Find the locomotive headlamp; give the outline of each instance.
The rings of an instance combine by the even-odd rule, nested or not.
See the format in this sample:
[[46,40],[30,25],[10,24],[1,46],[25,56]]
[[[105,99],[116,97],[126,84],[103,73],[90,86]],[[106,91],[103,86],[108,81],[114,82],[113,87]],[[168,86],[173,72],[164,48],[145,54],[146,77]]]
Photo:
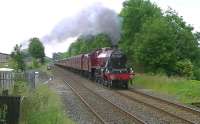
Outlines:
[[132,68],[129,68],[129,72],[131,73],[135,73],[134,72]]
[[106,67],[106,73],[110,73],[110,72]]

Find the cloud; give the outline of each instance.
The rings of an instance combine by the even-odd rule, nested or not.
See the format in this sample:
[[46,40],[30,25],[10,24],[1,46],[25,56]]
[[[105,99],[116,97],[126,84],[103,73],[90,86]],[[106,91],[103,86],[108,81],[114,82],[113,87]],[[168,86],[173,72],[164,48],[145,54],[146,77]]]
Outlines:
[[43,43],[48,43],[52,41],[59,41],[61,42],[67,39],[72,37],[76,37],[82,35],[90,35],[88,34],[95,35],[101,33],[106,33],[111,39],[113,44],[117,44],[120,38],[121,25],[120,20],[118,15],[115,11],[108,8],[99,3],[95,3],[90,6],[84,9],[74,16],[69,18],[69,17],[64,19],[61,21],[55,26],[50,34],[43,37],[42,40],[45,42]]

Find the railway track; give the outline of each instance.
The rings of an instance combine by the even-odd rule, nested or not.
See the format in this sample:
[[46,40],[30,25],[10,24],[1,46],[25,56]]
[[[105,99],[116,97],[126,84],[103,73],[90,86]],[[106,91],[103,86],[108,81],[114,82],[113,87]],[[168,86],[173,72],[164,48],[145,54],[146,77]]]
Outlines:
[[126,91],[125,90],[121,91],[114,91],[117,93],[122,96],[126,97],[126,98],[131,100],[136,101],[147,106],[154,108],[160,111],[178,119],[180,119],[187,123],[194,124],[200,124],[200,111],[196,110],[192,108],[186,107],[188,106],[180,105],[181,104],[171,102],[163,99],[146,94],[136,90],[131,89]]
[[198,114],[199,112],[197,111],[191,114],[189,111],[182,111],[182,109],[170,107],[166,102],[160,102],[152,98],[152,99],[147,96],[146,97],[141,94],[135,92],[131,90],[113,90],[103,87],[102,89],[102,85],[97,86],[96,84],[92,83],[86,79],[82,78],[81,77],[70,72],[67,72],[64,79],[69,87],[79,96],[79,98],[83,100],[85,104],[98,119],[103,123],[119,124],[122,123],[130,124],[134,123],[163,124],[200,124],[199,122],[200,117]]
[[[127,110],[131,113],[132,113],[136,110],[132,110],[135,108],[139,105],[143,112],[141,114],[140,112],[141,110],[137,111],[139,112],[134,112],[139,116],[148,123],[151,124],[197,124],[199,123],[192,122],[181,117],[179,117],[168,112],[164,111],[163,110],[148,104],[149,103],[146,103],[130,97],[130,98],[125,95],[121,93],[121,94],[116,90],[112,90],[108,88],[105,89],[109,89],[110,92],[114,92],[110,94],[112,95],[106,95],[111,93],[104,93],[100,91],[99,93],[102,95],[104,95],[109,99],[114,100],[111,102],[115,102],[119,105],[117,106],[121,106],[125,108],[126,108],[127,105]],[[116,97],[120,99],[118,100],[116,100]],[[121,103],[117,103],[121,101],[124,101]],[[90,83],[86,84],[89,85]],[[122,104],[126,105],[124,106]],[[90,85],[89,87],[91,87]],[[142,114],[144,115],[141,115]]]
[[92,112],[91,111],[85,104],[71,89],[71,88],[64,83],[63,80],[64,75],[62,74],[57,70],[52,73],[54,73],[55,79],[51,82],[49,83],[49,87],[50,87],[55,90],[54,91],[58,93],[58,94],[61,98],[63,102],[64,107],[66,107],[66,109],[64,108],[68,115],[72,120],[76,121],[76,123],[81,124],[102,124],[101,120]]
[[99,119],[103,124],[141,124],[146,124],[146,122],[145,122],[134,115],[128,112],[117,106],[105,98],[97,94],[83,85],[74,80],[73,79],[73,83],[68,80],[69,81],[65,81],[65,82],[74,92],[88,107]]

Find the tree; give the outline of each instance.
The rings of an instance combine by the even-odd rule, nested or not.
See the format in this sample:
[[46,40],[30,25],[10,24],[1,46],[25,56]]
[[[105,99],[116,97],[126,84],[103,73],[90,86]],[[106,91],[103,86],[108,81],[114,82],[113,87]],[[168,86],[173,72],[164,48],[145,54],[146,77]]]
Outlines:
[[14,63],[14,65],[13,65],[16,70],[19,71],[24,71],[25,69],[25,64],[23,59],[23,55],[21,51],[21,47],[23,46],[16,44],[15,48],[14,46],[14,50],[11,54],[11,57]]
[[145,70],[148,71],[156,72],[158,70],[163,69],[168,72],[171,72],[173,69],[174,64],[176,61],[177,57],[175,53],[175,43],[174,41],[175,37],[171,27],[168,25],[167,21],[163,18],[159,18],[146,22],[143,26],[143,28],[140,33],[137,33],[134,45],[137,47],[134,49],[135,57],[136,61],[137,59],[137,63],[139,63],[145,66]]
[[120,46],[129,57],[130,57],[129,60],[135,60],[134,57],[134,47],[138,47],[133,45],[135,41],[135,37],[137,33],[141,31],[143,24],[147,21],[152,19],[153,18],[161,17],[162,15],[161,10],[157,5],[153,4],[148,0],[126,0],[123,4],[123,8],[120,14],[120,17],[121,15],[123,21],[122,28],[122,39],[120,43]]
[[[153,4],[148,0],[126,0],[124,3],[123,8],[120,14],[123,19],[122,34],[122,39],[120,42],[120,46],[124,51],[134,65],[139,65],[147,72],[156,72],[163,71],[170,75],[192,76],[192,70],[200,67],[200,48],[198,47],[199,43],[198,42],[200,38],[200,33],[193,33],[193,27],[185,22],[182,17],[178,15],[175,11],[170,8],[166,12],[161,12],[161,9],[157,5]],[[185,66],[189,67],[186,69],[183,67]],[[195,71],[199,73],[198,69]]]
[[[193,28],[185,23],[182,18],[178,16],[178,14],[174,11],[170,9],[171,10],[169,10],[165,12],[165,16],[149,20],[144,23],[140,32],[136,34],[134,46],[138,46],[134,49],[135,55],[135,57],[138,62],[138,63],[142,63],[146,68],[146,71],[156,72],[161,69],[162,69],[169,75],[176,74],[185,76],[181,71],[177,71],[177,64],[185,66],[186,64],[179,63],[181,62],[185,62],[186,59],[188,63],[191,62],[191,66],[192,68],[193,64],[198,62],[199,60],[199,51],[198,42],[194,36],[193,31],[192,33]],[[191,73],[191,71],[187,73]]]
[[92,35],[86,36],[82,36],[77,39],[76,42],[72,43],[69,48],[68,53],[68,55],[73,56],[73,55],[77,55],[83,53],[87,53],[92,51],[98,48],[107,47],[111,46],[111,42],[109,37],[105,34],[99,34],[94,36]]
[[28,47],[28,49],[30,53],[32,56],[33,57],[36,59],[38,59],[43,63],[44,63],[44,59],[45,55],[44,51],[44,47],[41,41],[37,38],[34,38],[30,39],[29,49]]

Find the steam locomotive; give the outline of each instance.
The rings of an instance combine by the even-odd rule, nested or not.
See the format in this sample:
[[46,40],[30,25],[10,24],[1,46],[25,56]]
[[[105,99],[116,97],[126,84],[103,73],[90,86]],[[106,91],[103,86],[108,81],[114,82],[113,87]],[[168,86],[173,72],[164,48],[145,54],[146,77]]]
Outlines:
[[117,47],[112,47],[114,48],[101,48],[94,51],[90,53],[84,54],[82,54],[64,59],[56,62],[56,65],[61,66],[80,73],[82,75],[86,76],[95,81],[109,87],[113,87],[117,86],[119,87],[128,88],[128,83],[134,76],[135,75],[132,69],[133,68],[127,68],[126,65],[127,59],[125,55]]

